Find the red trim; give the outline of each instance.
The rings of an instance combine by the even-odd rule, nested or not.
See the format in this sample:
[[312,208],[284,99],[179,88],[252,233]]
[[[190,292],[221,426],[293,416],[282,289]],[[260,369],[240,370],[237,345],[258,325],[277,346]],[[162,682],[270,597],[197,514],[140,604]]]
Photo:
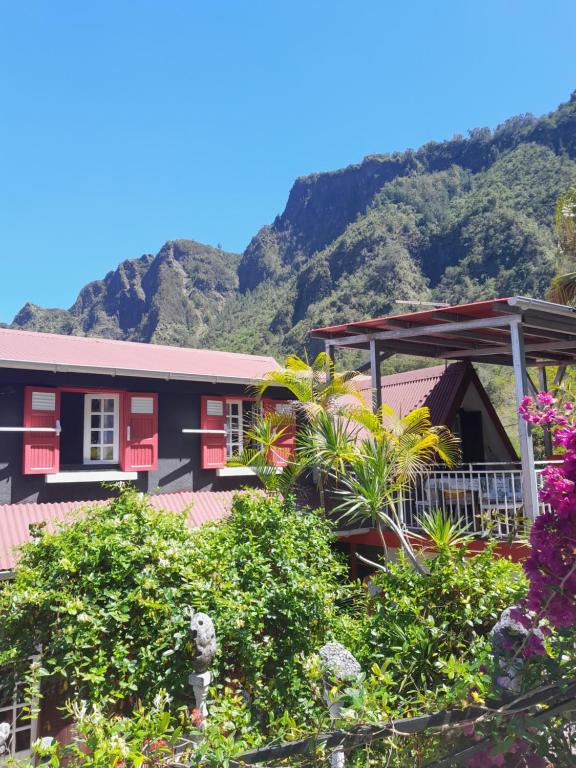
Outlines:
[[[226,434],[201,434],[201,467],[204,469],[216,469],[224,467],[226,463]],[[226,419],[226,398],[222,396],[201,395],[201,413],[200,424],[202,430],[224,430]],[[208,401],[216,401],[222,403],[222,415],[209,415],[207,412],[207,405]],[[228,399],[233,400],[232,396]]]
[[[158,468],[158,393],[142,392],[125,392],[122,401],[121,429],[120,438],[120,468],[125,471],[150,471]],[[152,413],[132,413],[131,400],[138,397],[151,398],[153,402]]]
[[[60,435],[55,432],[23,432],[23,475],[37,475],[54,474],[59,471],[60,461]],[[54,388],[25,386],[24,393],[23,427],[56,429],[60,418],[60,391]],[[31,405],[34,392],[38,393],[55,394],[54,411],[40,410],[34,410]]]
[[[515,562],[521,562],[529,556],[531,551],[530,545],[524,542],[499,542],[494,552],[499,556],[509,558]],[[354,534],[350,536],[339,535],[339,541],[355,547],[360,544],[381,548],[381,539],[376,529],[372,528],[363,533]],[[430,539],[412,536],[408,533],[408,539],[416,550],[436,551]],[[487,542],[483,540],[474,540],[468,545],[467,556],[483,551],[486,547]],[[390,531],[385,531],[384,536],[387,547],[396,549],[400,548],[400,542],[396,534]]]

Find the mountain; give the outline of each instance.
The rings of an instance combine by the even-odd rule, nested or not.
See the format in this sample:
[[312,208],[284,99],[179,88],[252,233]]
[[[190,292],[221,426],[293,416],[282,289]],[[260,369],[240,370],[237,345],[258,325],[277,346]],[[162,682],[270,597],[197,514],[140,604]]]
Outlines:
[[419,149],[367,157],[361,163],[334,172],[316,174],[295,180],[284,212],[257,233],[241,256],[188,241],[169,241],[157,255],[126,261],[103,279],[85,287],[70,310],[46,309],[27,304],[14,319],[14,327],[277,354],[302,351],[308,330],[313,326],[388,313],[398,307],[397,300],[425,299],[453,303],[519,293],[542,297],[555,269],[556,245],[552,229],[555,201],[560,192],[576,182],[576,91],[568,102],[544,117],[516,116],[495,129],[481,128],[443,142],[430,142]]
[[68,310],[43,308],[27,303],[15,317],[11,327],[33,330],[79,335],[94,335],[108,338],[137,340],[186,346],[200,346],[209,325],[222,311],[227,301],[237,294],[240,256],[189,240],[168,241],[156,256],[145,255],[137,259],[125,261],[101,280],[91,282],[82,289],[74,305]]

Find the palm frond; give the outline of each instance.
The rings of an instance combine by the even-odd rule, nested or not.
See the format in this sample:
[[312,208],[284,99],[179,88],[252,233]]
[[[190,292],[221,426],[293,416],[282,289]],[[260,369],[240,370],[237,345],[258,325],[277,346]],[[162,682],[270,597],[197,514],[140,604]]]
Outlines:
[[439,551],[464,546],[473,538],[469,532],[470,524],[459,520],[454,521],[446,510],[439,509],[425,511],[418,519],[419,525],[423,531],[431,540],[435,546]]

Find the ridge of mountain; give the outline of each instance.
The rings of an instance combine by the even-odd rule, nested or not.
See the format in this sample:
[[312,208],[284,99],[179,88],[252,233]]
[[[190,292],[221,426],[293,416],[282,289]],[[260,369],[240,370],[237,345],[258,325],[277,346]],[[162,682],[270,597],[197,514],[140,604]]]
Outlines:
[[518,115],[493,130],[482,128],[444,142],[430,142],[419,149],[366,157],[362,162],[340,170],[301,177],[293,185],[284,211],[257,233],[241,256],[188,240],[168,241],[158,253],[123,262],[116,270],[84,287],[71,309],[45,309],[27,303],[15,317],[12,327],[275,354],[303,350],[310,327],[393,311],[397,301],[430,299],[454,303],[517,293],[542,296],[555,270],[556,246],[552,225],[556,197],[576,180],[576,96],[546,116]]

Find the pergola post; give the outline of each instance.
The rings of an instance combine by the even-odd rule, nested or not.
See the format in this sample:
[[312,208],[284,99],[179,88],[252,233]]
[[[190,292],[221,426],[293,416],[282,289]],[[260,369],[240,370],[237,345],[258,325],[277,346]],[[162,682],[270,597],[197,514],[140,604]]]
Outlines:
[[[546,459],[547,458],[551,457],[553,453],[552,437],[550,429],[548,425],[544,426],[543,436]],[[547,391],[548,389],[546,368],[543,366],[538,369],[539,386],[541,391]]]
[[[518,414],[518,423],[522,473],[522,485],[525,516],[532,522],[538,513],[538,496],[531,431],[528,423]],[[524,348],[524,341],[520,318],[518,317],[511,321],[510,326],[513,368],[517,409],[521,404],[522,400],[528,393],[528,380]]]
[[334,366],[335,360],[334,349],[334,345],[330,344],[327,340],[325,343],[325,352],[330,361],[331,365],[328,369],[328,379],[331,380],[333,376]]
[[373,411],[375,412],[381,407],[382,403],[381,378],[380,357],[376,339],[370,339],[370,365],[371,377],[372,403]]

